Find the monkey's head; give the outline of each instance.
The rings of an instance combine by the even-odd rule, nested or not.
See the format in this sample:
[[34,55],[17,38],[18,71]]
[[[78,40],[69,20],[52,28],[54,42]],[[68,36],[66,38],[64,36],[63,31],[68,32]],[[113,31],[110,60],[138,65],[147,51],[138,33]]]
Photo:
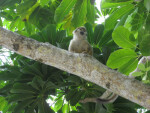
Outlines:
[[83,27],[80,27],[76,28],[73,32],[73,36],[74,38],[85,39],[87,38],[87,33],[86,28],[82,26]]

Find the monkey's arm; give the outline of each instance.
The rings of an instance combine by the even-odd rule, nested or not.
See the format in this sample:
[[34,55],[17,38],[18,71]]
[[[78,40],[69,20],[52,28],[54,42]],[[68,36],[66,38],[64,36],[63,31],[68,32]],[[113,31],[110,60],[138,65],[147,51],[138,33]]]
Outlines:
[[93,55],[93,49],[90,44],[86,41],[83,45],[85,45],[84,50],[82,53],[91,55],[92,57]]
[[73,52],[75,51],[74,48],[73,42],[72,39],[69,45],[68,51]]

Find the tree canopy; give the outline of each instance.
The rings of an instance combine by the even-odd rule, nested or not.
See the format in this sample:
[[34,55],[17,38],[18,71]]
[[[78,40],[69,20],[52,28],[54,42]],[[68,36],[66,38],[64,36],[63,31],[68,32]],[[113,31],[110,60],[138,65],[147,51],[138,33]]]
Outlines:
[[[144,64],[138,64],[139,59],[144,56],[150,56],[150,14],[149,16],[150,8],[150,0],[102,0],[100,5],[102,10],[98,10],[96,6],[95,0],[0,0],[0,26],[24,36],[32,38],[40,42],[49,43],[59,48],[67,50],[69,43],[72,38],[72,32],[76,27],[85,26],[88,32],[87,39],[92,46],[94,51],[94,57],[102,63],[112,69],[115,69],[123,74],[127,76],[138,67],[139,71],[132,74],[136,79],[148,85],[150,82],[150,61],[148,61]],[[2,58],[0,64],[0,111],[11,113],[65,113],[135,113],[144,111],[146,113],[150,112],[143,107],[124,98],[120,97],[113,103],[108,104],[92,103],[80,103],[80,100],[91,97],[99,97],[106,90],[96,85],[81,78],[58,69],[30,59],[12,52],[8,51],[9,55],[6,59],[6,63]],[[95,21],[102,17],[106,20],[99,25]],[[5,54],[7,50],[1,47],[1,56]]]

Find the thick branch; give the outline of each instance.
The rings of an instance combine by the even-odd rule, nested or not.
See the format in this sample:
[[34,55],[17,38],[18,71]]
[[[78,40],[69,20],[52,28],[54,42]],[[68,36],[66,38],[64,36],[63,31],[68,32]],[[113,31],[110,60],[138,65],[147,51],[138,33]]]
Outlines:
[[65,50],[56,47],[50,44],[46,43],[41,43],[37,41],[17,34],[7,30],[0,28],[0,45],[1,45],[17,53],[27,57],[31,59],[36,60],[55,67],[68,72],[76,75],[105,88],[108,89],[121,96],[132,101],[145,107],[150,110],[150,86],[145,85],[139,81],[133,79],[123,75],[120,73],[114,70],[112,70],[107,67],[92,57],[87,57],[83,55],[75,53],[71,53]]

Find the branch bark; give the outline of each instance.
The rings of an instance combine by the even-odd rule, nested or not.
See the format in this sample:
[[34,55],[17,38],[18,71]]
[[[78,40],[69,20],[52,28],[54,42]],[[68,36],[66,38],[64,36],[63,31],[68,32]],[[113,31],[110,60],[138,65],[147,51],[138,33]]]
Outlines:
[[87,80],[96,84],[113,92],[140,105],[148,109],[150,109],[150,86],[144,84],[132,78],[130,78],[114,70],[110,69],[98,61],[94,58],[89,56],[88,57],[81,54],[68,52],[68,51],[58,48],[50,44],[46,43],[42,43],[37,41],[20,35],[4,29],[5,28],[0,28],[0,45],[1,45],[6,48],[19,54],[34,60],[36,60],[46,64],[60,69],[76,75]]

